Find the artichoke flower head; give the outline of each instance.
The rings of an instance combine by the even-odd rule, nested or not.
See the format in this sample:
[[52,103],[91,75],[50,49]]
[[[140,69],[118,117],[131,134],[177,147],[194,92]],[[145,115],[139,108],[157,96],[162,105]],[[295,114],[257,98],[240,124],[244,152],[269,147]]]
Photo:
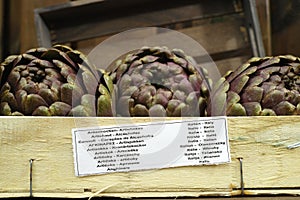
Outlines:
[[[75,114],[78,115],[89,116],[95,114],[95,108],[87,106],[79,106],[83,104],[86,105],[90,95],[94,96],[98,83],[99,76],[103,75],[102,71],[97,70],[94,66],[90,65],[85,56],[80,52],[63,45],[56,45],[51,48],[37,48],[31,49],[20,55],[10,56],[0,65],[0,115],[28,115],[51,116],[66,116]],[[92,105],[95,105],[94,101]]]
[[279,56],[260,58],[253,58],[233,71],[229,72],[223,77],[216,84],[212,92],[210,104],[208,109],[209,115],[247,116],[268,115],[300,115],[300,58],[289,55]]
[[206,107],[211,83],[205,69],[198,67],[192,57],[186,55],[182,50],[178,49],[169,50],[167,47],[142,47],[141,49],[127,54],[116,62],[110,75],[115,86],[114,98],[115,106],[115,115],[118,116],[204,116],[206,113]]

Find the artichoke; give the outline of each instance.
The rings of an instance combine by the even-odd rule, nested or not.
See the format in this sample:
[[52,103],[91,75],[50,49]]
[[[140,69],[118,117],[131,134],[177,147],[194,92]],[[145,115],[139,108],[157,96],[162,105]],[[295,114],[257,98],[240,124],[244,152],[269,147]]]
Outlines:
[[207,72],[204,68],[200,68],[191,57],[186,55],[182,50],[178,49],[169,50],[167,47],[144,47],[125,55],[121,59],[117,60],[110,75],[113,81],[115,87],[114,89],[115,115],[120,116],[206,116],[207,101],[209,96],[211,81],[208,77]]
[[208,109],[208,115],[215,115],[241,116],[276,115],[300,115],[300,59],[290,55],[285,56],[279,56],[260,58],[252,58],[246,63],[237,68],[234,72],[230,71],[223,77],[218,82],[212,92],[211,99]]
[[[86,58],[81,52],[74,50],[69,47],[61,45],[57,45],[52,48],[39,48],[31,49],[20,55],[9,56],[0,66],[0,115],[32,115],[55,116],[79,115],[88,116],[96,114],[95,106],[97,105],[95,95],[97,93],[99,97],[108,93],[103,93],[103,86],[107,88],[106,82],[99,84],[104,78],[105,72],[96,69],[88,62]],[[101,91],[98,90],[101,85]]]

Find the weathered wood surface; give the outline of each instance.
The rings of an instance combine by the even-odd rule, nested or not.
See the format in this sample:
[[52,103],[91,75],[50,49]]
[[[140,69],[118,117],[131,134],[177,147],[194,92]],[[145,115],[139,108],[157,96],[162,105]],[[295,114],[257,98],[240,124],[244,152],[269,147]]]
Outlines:
[[71,128],[128,123],[145,122],[155,119],[145,118],[84,118],[48,117],[0,117],[0,125],[1,129],[0,140],[0,197],[20,197],[29,195],[29,160],[34,158],[33,167],[33,195],[37,197],[86,197],[97,195],[124,197],[151,197],[206,196],[210,195],[231,196],[240,195],[240,166],[237,158],[243,158],[243,177],[245,185],[245,194],[289,194],[300,195],[300,147],[288,148],[300,141],[300,116],[287,117],[232,117],[228,118],[230,145],[232,163],[213,166],[201,166],[185,167],[124,173],[114,173],[110,174],[84,177],[75,177],[74,170]]

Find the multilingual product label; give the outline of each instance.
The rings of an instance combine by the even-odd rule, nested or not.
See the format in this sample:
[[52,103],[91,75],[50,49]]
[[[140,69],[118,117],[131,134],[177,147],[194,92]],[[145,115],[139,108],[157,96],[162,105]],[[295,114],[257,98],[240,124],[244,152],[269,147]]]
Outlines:
[[75,173],[76,176],[83,176],[116,172],[124,172],[140,170],[155,169],[184,166],[199,165],[212,165],[226,163],[230,162],[230,155],[226,117],[216,117],[210,118],[207,117],[203,118],[194,118],[187,120],[140,123],[112,126],[104,126],[89,128],[77,128],[72,130],[74,155]]

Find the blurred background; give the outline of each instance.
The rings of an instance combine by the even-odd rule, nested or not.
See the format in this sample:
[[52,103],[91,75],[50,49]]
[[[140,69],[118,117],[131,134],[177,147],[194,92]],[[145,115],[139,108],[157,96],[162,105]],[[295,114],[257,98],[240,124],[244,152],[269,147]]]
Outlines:
[[[178,0],[168,1],[146,0],[79,0],[75,1],[63,0],[0,0],[0,39],[0,60],[3,61],[8,55],[24,53],[28,49],[41,46],[48,47],[54,44],[61,43],[68,45],[87,54],[102,41],[116,33],[137,27],[157,26],[177,30],[193,38],[203,46],[213,58],[222,74],[231,69],[235,68],[253,56],[288,54],[300,56],[300,40],[297,36],[300,32],[300,0],[218,0],[214,1],[204,0],[188,0],[182,1]],[[201,62],[205,62],[200,55],[193,55]],[[143,33],[140,33],[139,37],[143,37]]]

